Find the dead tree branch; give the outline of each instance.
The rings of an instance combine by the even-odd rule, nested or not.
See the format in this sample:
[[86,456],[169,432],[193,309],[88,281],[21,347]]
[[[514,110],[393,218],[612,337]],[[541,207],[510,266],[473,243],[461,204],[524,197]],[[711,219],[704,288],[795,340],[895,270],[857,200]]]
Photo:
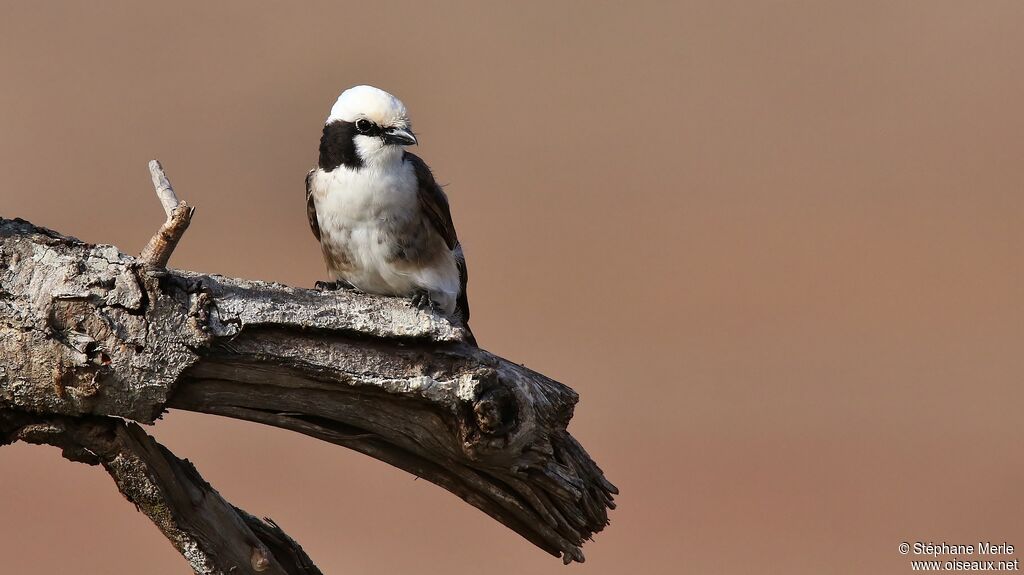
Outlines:
[[[162,268],[184,229],[171,233],[184,204],[170,206],[170,218],[138,260],[110,246],[88,244],[20,220],[0,220],[0,265],[7,269],[0,281],[0,410],[8,438],[55,444],[94,463],[134,457],[145,465],[126,471],[151,482],[165,502],[202,501],[196,517],[174,512],[168,528],[141,506],[201,574],[237,568],[245,572],[317,573],[299,547],[276,528],[231,506],[203,481],[191,465],[176,458],[134,426],[111,417],[151,423],[170,407],[275,425],[352,449],[431,480],[566,562],[583,560],[580,544],[605,526],[616,489],[566,429],[578,397],[571,388],[466,343],[466,331],[442,317],[416,308],[404,300],[347,292],[325,292]],[[178,532],[200,542],[199,550],[210,566],[189,558]],[[156,163],[154,181],[158,191],[172,189]]]
[[183,201],[179,200],[159,161],[153,160],[148,164],[155,191],[164,209],[167,219],[158,231],[150,240],[141,253],[140,259],[143,263],[156,268],[161,268],[165,267],[173,251],[189,225],[195,208],[190,207]]
[[190,462],[179,459],[145,433],[138,425],[110,417],[85,416],[76,418],[60,416],[39,416],[11,410],[0,410],[0,444],[21,440],[29,443],[54,445],[60,448],[67,459],[93,465],[100,464],[111,476],[124,496],[146,514],[190,564],[195,572],[201,575],[248,571],[284,575],[321,575],[297,543],[286,535],[270,520],[260,520],[229,504],[200,476]]

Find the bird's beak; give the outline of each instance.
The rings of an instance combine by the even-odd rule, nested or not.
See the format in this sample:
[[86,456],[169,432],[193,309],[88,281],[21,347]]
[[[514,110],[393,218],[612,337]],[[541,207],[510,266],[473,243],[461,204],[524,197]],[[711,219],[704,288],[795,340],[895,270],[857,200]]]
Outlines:
[[418,142],[415,136],[410,130],[397,127],[392,127],[384,130],[383,137],[385,143],[389,144],[404,145],[402,146],[418,144]]

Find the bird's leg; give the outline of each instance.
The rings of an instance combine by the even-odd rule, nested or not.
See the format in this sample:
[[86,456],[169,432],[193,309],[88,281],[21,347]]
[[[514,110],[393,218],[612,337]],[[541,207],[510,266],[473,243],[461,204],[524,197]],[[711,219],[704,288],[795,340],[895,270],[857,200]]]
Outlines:
[[336,280],[338,281],[329,282],[319,281],[315,282],[315,288],[321,290],[327,291],[344,290],[356,290],[355,286],[344,280]]
[[413,305],[418,308],[424,310],[431,310],[435,311],[438,309],[438,305],[431,298],[428,291],[420,289],[413,293],[410,299]]

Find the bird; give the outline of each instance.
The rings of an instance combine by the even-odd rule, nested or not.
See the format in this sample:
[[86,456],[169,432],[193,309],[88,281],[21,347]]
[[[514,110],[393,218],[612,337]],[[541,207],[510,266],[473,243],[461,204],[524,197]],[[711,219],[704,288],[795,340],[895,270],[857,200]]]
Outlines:
[[320,289],[351,289],[373,294],[408,297],[418,308],[438,310],[462,323],[472,344],[477,344],[468,323],[470,315],[467,293],[468,274],[464,253],[453,222],[448,199],[426,162],[404,148],[419,144],[405,106],[396,96],[373,86],[361,85],[344,90],[331,108],[320,137],[318,164],[306,176],[307,217],[314,236],[319,241],[331,282],[316,282]]

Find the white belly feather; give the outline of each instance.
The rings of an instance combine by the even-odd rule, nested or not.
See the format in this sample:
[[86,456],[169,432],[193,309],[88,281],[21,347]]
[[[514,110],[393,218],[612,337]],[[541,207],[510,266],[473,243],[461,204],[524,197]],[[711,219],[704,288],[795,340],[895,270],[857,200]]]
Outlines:
[[[330,272],[337,280],[345,280],[363,292],[390,295],[410,295],[419,290],[426,290],[437,304],[448,313],[453,312],[460,287],[459,276],[455,254],[445,246],[440,235],[432,230],[422,240],[441,244],[430,250],[439,254],[425,265],[410,266],[408,262],[394,262],[394,233],[406,226],[418,225],[423,217],[417,194],[418,183],[411,164],[401,162],[395,169],[386,171],[369,169],[351,170],[342,165],[330,172],[316,170],[311,183],[323,248]],[[332,264],[332,253],[344,259],[346,265]]]

